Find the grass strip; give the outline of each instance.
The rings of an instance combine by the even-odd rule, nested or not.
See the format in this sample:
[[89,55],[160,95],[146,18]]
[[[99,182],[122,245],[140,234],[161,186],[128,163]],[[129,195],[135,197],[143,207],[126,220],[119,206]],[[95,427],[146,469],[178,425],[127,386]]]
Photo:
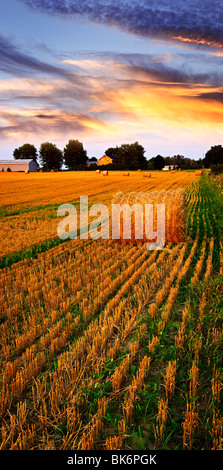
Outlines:
[[10,253],[4,256],[0,259],[0,269],[3,269],[7,267],[11,267],[14,264],[20,261],[32,259],[37,259],[38,255],[47,251],[54,247],[55,247],[67,241],[68,240],[62,240],[58,237],[54,237],[56,238],[46,240],[43,242],[36,245],[31,246],[24,250],[19,250],[12,253]]

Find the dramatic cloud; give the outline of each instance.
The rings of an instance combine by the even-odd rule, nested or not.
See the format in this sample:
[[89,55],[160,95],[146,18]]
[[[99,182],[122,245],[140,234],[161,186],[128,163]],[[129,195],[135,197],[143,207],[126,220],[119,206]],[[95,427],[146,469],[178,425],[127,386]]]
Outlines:
[[[82,95],[83,83],[83,70],[84,72],[84,83],[89,82],[94,76],[100,82],[101,79],[112,82],[114,76],[109,73],[111,69],[117,82],[117,78],[124,80],[124,72],[128,71],[127,77],[129,81],[131,74],[137,74],[144,75],[144,79],[158,80],[167,82],[190,83],[209,83],[219,85],[222,83],[222,62],[219,63],[219,72],[212,70],[196,73],[185,65],[191,58],[190,54],[184,56],[184,65],[180,67],[175,65],[175,61],[183,54],[174,57],[170,53],[162,54],[133,54],[135,53],[121,54],[108,51],[97,53],[87,53],[86,56],[82,52],[80,57],[75,59],[65,59],[58,64],[54,65],[40,60],[32,55],[23,53],[18,47],[0,34],[0,71],[13,75],[17,77],[30,77],[42,76],[61,77],[72,82],[72,93],[75,93],[75,88],[80,101]],[[207,56],[197,55],[196,60],[207,67]],[[209,59],[210,63],[217,58],[210,55]],[[123,74],[121,79],[121,66]],[[35,98],[35,89],[33,92]],[[106,70],[109,71],[106,75]]]
[[[186,146],[200,139],[202,145],[206,136],[222,135],[223,110],[222,61],[223,51],[222,12],[218,1],[181,0],[177,2],[162,0],[80,0],[17,0],[33,9],[22,8],[23,12],[42,23],[43,15],[36,15],[36,11],[50,14],[45,17],[47,31],[43,37],[36,31],[30,42],[16,31],[9,37],[0,36],[0,69],[3,73],[0,82],[0,137],[17,146],[30,139],[40,142],[47,140],[66,143],[69,138],[78,138],[92,146],[97,142],[106,142],[101,149],[128,141],[154,142],[157,153],[163,151],[158,147],[168,141],[171,148],[182,141]],[[81,40],[76,26],[80,18],[105,25],[107,29],[84,22]],[[138,40],[137,36],[121,35],[117,29],[139,36],[150,37],[163,40]],[[90,30],[95,30],[97,41],[91,43]],[[103,43],[102,31],[113,37]],[[120,36],[125,38],[119,49]],[[56,22],[50,15],[58,15]],[[108,27],[114,27],[114,31],[108,32]],[[61,21],[61,17],[70,21]],[[69,25],[69,34],[65,35]],[[57,39],[57,27],[60,32]],[[178,148],[177,152],[184,152]]]
[[171,63],[169,56],[163,57],[161,58],[155,55],[156,56],[141,54],[121,54],[116,56],[116,60],[128,66],[129,72],[142,73],[144,76],[153,80],[158,80],[163,82],[197,84],[197,83],[222,85],[222,73],[214,71],[208,72],[195,72],[188,67],[186,61],[184,65],[183,64],[179,70],[174,62],[174,57],[173,59],[173,63]]
[[[1,108],[0,113],[1,118],[0,129],[1,136],[5,138],[32,136],[39,135],[45,140],[45,134],[49,135],[51,139],[62,135],[64,139],[73,135],[84,136],[92,135],[121,136],[132,134],[133,129],[139,137],[147,128],[151,129],[151,122],[158,127],[164,122],[169,126],[179,124],[191,128],[195,125],[208,123],[217,124],[222,122],[222,100],[223,90],[219,84],[214,73],[209,82],[206,74],[189,74],[183,71],[179,72],[163,57],[156,57],[133,54],[107,55],[107,62],[103,56],[91,54],[88,59],[82,58],[69,61],[70,75],[74,66],[76,73],[79,68],[79,78],[78,83],[67,83],[66,79],[46,77],[41,79],[16,78],[0,81]],[[89,67],[92,73],[89,78]]]
[[63,69],[59,67],[52,65],[37,59],[30,55],[21,52],[17,46],[7,39],[0,34],[0,71],[19,77],[27,76],[27,75],[40,73],[45,74],[70,78],[68,73]]
[[43,138],[45,135],[46,129],[51,138],[55,138],[59,135],[63,134],[64,136],[75,134],[89,133],[93,130],[97,130],[101,133],[108,131],[107,126],[98,119],[76,113],[63,113],[59,111],[55,115],[43,114],[36,115],[34,110],[30,109],[25,112],[14,109],[7,112],[3,110],[0,110],[1,116],[1,121],[6,123],[4,125],[0,125],[0,133],[1,137],[8,138],[17,136],[18,137],[28,135],[33,137],[37,134]]
[[202,100],[209,100],[221,103],[223,104],[223,89],[222,87],[222,91],[217,91],[201,93],[202,94],[198,95],[198,98]]
[[217,47],[223,47],[223,31],[222,27],[223,19],[222,3],[217,0],[186,0],[171,1],[167,0],[86,0],[78,1],[80,0],[19,0],[34,9],[51,14],[61,15],[67,17],[81,17],[104,24],[117,26],[121,29],[142,36],[150,36],[162,39],[173,39],[186,42]]

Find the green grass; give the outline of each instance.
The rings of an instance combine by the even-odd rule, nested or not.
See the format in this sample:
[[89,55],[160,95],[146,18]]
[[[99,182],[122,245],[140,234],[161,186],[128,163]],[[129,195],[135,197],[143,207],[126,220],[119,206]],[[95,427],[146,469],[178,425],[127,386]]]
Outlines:
[[12,253],[7,254],[0,259],[0,269],[6,268],[7,267],[11,267],[13,264],[23,260],[35,259],[39,256],[38,255],[47,251],[58,245],[59,245],[67,240],[61,240],[60,238],[56,237],[57,238],[50,239],[36,245],[33,245],[29,247],[24,250],[19,250]]
[[[212,339],[212,332],[213,328],[223,329],[223,280],[219,273],[221,229],[221,222],[218,218],[222,212],[222,196],[214,187],[212,181],[204,176],[199,183],[200,202],[196,208],[196,215],[199,214],[199,219],[193,218],[193,224],[190,220],[192,231],[192,239],[188,241],[188,246],[184,257],[187,258],[198,228],[199,228],[199,235],[197,248],[187,275],[180,283],[179,293],[169,320],[151,357],[149,376],[144,385],[143,389],[137,393],[137,399],[135,403],[133,421],[128,427],[127,437],[124,444],[125,448],[135,450],[153,448],[159,448],[165,450],[183,448],[182,439],[182,426],[187,400],[195,401],[195,406],[199,413],[199,427],[194,435],[193,448],[198,449],[210,449],[212,445],[212,435],[211,437],[213,410],[215,406],[219,413],[223,413],[223,400],[218,406],[213,399],[211,385],[213,366],[217,367],[219,372],[223,374],[223,355],[222,350],[223,336],[218,344],[214,345]],[[157,422],[158,403],[161,397],[165,398],[164,383],[164,373],[169,361],[173,360],[177,357],[177,364],[176,387],[174,395],[168,406],[168,417],[161,446],[157,447],[154,432]],[[193,275],[195,267],[200,255],[205,225],[207,229],[207,240],[214,236],[213,271],[211,279],[205,283],[202,278],[205,269],[208,253],[208,245],[200,280],[195,286],[190,285],[190,280]],[[140,341],[140,355],[149,354],[149,350],[147,345],[153,334],[157,334],[158,325],[164,304],[159,309],[160,313],[152,320],[145,312],[141,321],[147,325],[147,331]],[[182,309],[190,301],[190,317],[187,325],[183,350],[180,355],[176,349],[175,342],[175,337],[182,318]],[[189,397],[189,387],[190,371],[198,346],[202,339],[202,346],[199,352],[199,382],[196,398]],[[114,432],[118,435],[118,418],[122,419],[121,407],[122,397],[109,407],[109,414],[112,418],[114,423]],[[208,301],[204,310],[203,324],[199,330],[199,308],[203,291],[207,294]],[[128,375],[128,383],[139,368],[139,358],[130,367]],[[118,359],[118,364],[123,356],[122,353]],[[128,339],[134,338],[134,333]],[[223,399],[223,390],[220,395]],[[106,423],[104,432],[106,436]],[[217,216],[214,220],[213,213]],[[205,223],[202,217],[204,213]]]
[[[0,210],[0,218],[20,215],[26,213],[33,213],[41,211],[45,211],[49,212],[52,216],[57,217],[57,210],[61,204],[62,203],[59,203],[55,204],[50,204],[40,205],[28,207],[20,207],[16,209],[11,207],[12,206],[3,206]],[[73,202],[68,202],[76,206],[78,206],[79,202],[75,201]]]

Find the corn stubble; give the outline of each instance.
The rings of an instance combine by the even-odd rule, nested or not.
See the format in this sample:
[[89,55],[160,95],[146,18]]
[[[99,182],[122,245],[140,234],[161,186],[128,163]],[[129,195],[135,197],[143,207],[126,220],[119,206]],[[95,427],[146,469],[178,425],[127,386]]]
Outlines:
[[195,407],[193,403],[193,406],[192,403],[187,403],[187,406],[185,414],[185,418],[183,424],[183,447],[186,449],[192,449],[193,442],[194,436],[195,431],[198,429],[199,425],[198,412],[195,411]]
[[[1,449],[80,450],[103,449],[116,450],[134,447],[131,435],[142,421],[143,406],[148,410],[143,419],[154,447],[168,447],[168,432],[177,410],[179,397],[181,401],[178,417],[177,445],[185,449],[197,448],[196,436],[202,434],[202,410],[199,406],[203,377],[202,361],[207,344],[210,352],[210,361],[206,363],[211,372],[207,391],[209,402],[205,425],[209,432],[210,448],[221,451],[223,447],[223,421],[220,411],[222,384],[222,372],[219,363],[212,364],[211,352],[217,359],[221,346],[223,331],[219,318],[211,325],[206,338],[208,298],[206,287],[213,276],[216,251],[214,228],[208,238],[212,220],[201,207],[202,200],[198,185],[191,185],[187,191],[188,209],[187,215],[183,188],[193,176],[172,174],[169,182],[161,175],[155,184],[154,176],[136,183],[136,175],[132,176],[131,171],[127,180],[121,176],[115,187],[112,173],[101,182],[118,191],[126,184],[125,189],[135,191],[125,195],[118,194],[116,201],[133,203],[139,201],[160,203],[166,202],[166,221],[167,247],[159,252],[147,252],[143,241],[137,245],[99,240],[97,242],[72,240],[39,255],[38,259],[24,260],[0,272],[0,313],[1,317],[0,336],[2,374],[0,380]],[[182,294],[182,284],[191,291],[185,298]],[[186,216],[190,222],[188,228],[189,244],[186,234]],[[145,406],[144,396],[153,398]],[[219,267],[222,274],[222,245]],[[161,191],[150,192],[153,184]],[[181,376],[183,367],[185,380],[182,387]],[[196,290],[202,281],[205,287]],[[91,193],[97,193],[94,184]],[[168,192],[176,186],[182,188]],[[101,178],[92,174],[90,178]],[[51,199],[57,194],[55,189]],[[193,305],[197,302],[196,312]],[[201,226],[203,237],[201,242]]]

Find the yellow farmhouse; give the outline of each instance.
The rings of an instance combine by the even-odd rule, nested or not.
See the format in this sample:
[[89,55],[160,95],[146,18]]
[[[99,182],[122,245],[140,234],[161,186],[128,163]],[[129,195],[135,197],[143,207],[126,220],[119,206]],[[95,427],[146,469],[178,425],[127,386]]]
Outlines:
[[100,159],[99,157],[98,164],[99,166],[104,165],[111,164],[113,163],[113,159],[109,157],[106,155],[102,156]]

